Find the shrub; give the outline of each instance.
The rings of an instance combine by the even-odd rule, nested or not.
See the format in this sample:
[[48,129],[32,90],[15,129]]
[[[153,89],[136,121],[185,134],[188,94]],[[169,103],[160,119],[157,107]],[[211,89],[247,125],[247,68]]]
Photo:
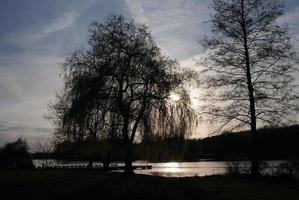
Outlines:
[[299,177],[299,160],[295,159],[291,159],[293,160],[288,160],[280,164],[277,169],[277,172],[276,172],[278,176],[284,176]]
[[33,163],[30,155],[28,151],[28,146],[25,140],[19,138],[17,141],[11,143],[7,143],[1,150],[0,148],[0,168],[12,169],[27,168],[34,168]]

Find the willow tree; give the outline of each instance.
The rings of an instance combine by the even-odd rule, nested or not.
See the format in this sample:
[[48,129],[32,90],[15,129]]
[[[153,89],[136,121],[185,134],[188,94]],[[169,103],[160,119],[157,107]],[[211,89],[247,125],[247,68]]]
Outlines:
[[[181,70],[175,61],[161,54],[160,50],[154,42],[146,26],[141,24],[137,24],[121,16],[111,16],[103,23],[93,22],[89,28],[89,50],[77,50],[63,63],[65,87],[62,102],[63,108],[60,113],[60,127],[69,127],[67,133],[83,136],[88,130],[88,124],[95,124],[96,118],[100,125],[92,129],[94,137],[115,135],[121,137],[126,144],[125,173],[132,173],[132,145],[137,135],[147,133],[164,135],[175,134],[185,135],[190,133],[196,119],[190,106],[191,103],[184,83],[191,78],[192,73]],[[174,93],[180,97],[180,101],[173,101],[171,97]],[[92,123],[86,123],[93,119]]]
[[202,71],[202,85],[206,90],[206,99],[210,105],[205,107],[205,113],[211,116],[213,121],[217,121],[222,123],[222,128],[243,128],[249,126],[251,131],[252,139],[252,165],[251,172],[255,175],[259,173],[257,142],[257,125],[281,125],[289,122],[291,118],[288,118],[298,110],[298,97],[294,91],[295,86],[293,81],[298,61],[296,54],[293,49],[291,40],[287,33],[287,26],[278,23],[278,19],[283,13],[283,2],[279,0],[214,0],[214,12],[211,22],[213,26],[212,32],[212,36],[203,40],[202,45],[208,49],[205,59],[200,62]]

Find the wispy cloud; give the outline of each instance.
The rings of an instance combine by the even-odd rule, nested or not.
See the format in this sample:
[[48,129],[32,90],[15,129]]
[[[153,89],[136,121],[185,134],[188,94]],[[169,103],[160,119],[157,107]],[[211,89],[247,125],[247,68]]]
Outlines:
[[59,71],[58,63],[63,62],[63,58],[52,56],[44,56],[29,54],[19,54],[21,55],[0,56],[0,95],[1,99],[0,104],[0,124],[2,121],[2,126],[0,126],[0,143],[6,141],[10,141],[20,136],[24,137],[26,136],[31,137],[44,136],[48,134],[51,127],[51,123],[43,118],[43,114],[47,112],[47,104],[55,99],[55,93],[58,92],[62,84],[62,81],[59,77]]
[[63,30],[72,26],[75,22],[75,21],[80,15],[78,12],[74,11],[71,11],[67,12],[62,16],[56,19],[51,23],[42,28],[41,31],[35,34],[29,35],[29,39],[34,40],[39,40],[44,38],[50,34],[56,32]]
[[49,138],[52,133],[53,133],[53,129],[48,127],[30,126],[32,125],[20,124],[14,123],[14,124],[4,121],[0,121],[0,147],[4,145],[5,143],[14,141],[18,138],[23,138],[30,142],[34,141],[38,139],[44,139]]
[[[16,53],[31,52],[37,54],[53,54],[57,55],[65,52],[66,49],[72,44],[77,44],[78,40],[74,40],[77,42],[70,43],[71,39],[74,39],[78,34],[82,34],[76,25],[76,21],[81,15],[81,10],[70,10],[72,11],[67,11],[59,16],[57,16],[50,20],[44,20],[44,23],[32,24],[20,31],[14,32],[8,32],[4,36],[0,38],[0,53],[9,54]],[[72,28],[78,30],[72,34],[68,36],[66,32]],[[65,44],[69,42],[69,45]]]
[[[292,35],[298,42],[299,40],[299,6],[297,6],[288,11],[282,16],[278,19],[278,22],[288,24],[291,36]],[[298,48],[299,50],[299,47]]]
[[29,132],[27,131],[35,132],[46,133],[48,134],[52,132],[52,129],[47,127],[36,127],[22,124],[8,125],[2,122],[0,124],[0,135],[3,132]]
[[78,18],[80,16],[77,12],[73,11],[71,11],[66,13],[61,17],[56,20],[52,23],[48,25],[43,29],[42,34],[47,35],[45,34],[50,34],[50,33],[62,30],[69,27],[73,25],[77,17]]
[[149,23],[148,18],[146,16],[144,9],[142,8],[142,4],[140,0],[126,0],[127,5],[133,16],[135,20],[141,23],[145,23],[145,24]]
[[180,0],[159,0],[155,1],[139,0],[125,0],[134,19],[138,22],[144,23],[149,26],[156,41],[165,53],[180,60],[185,59],[201,51],[201,48],[197,41],[207,32],[203,27],[204,26],[202,22],[208,19],[211,10],[208,8],[210,4],[209,0],[198,1],[192,0],[188,1]]

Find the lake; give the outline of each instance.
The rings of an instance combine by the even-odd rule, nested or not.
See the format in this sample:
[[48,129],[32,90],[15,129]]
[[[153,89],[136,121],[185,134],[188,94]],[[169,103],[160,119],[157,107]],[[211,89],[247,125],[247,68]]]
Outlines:
[[[201,161],[199,162],[176,162],[154,163],[148,163],[152,166],[152,170],[136,170],[135,174],[136,173],[141,174],[154,175],[168,177],[183,177],[202,176],[219,175],[223,175],[227,173],[229,168],[233,169],[238,168],[244,173],[249,173],[250,171],[251,161],[235,161],[231,162],[225,161]],[[276,172],[279,165],[285,161],[265,161],[267,162],[262,162],[261,166],[262,170],[262,174],[273,174]]]
[[[135,165],[152,165],[152,169],[148,170],[135,170],[135,174],[142,174],[159,176],[170,177],[185,177],[198,176],[221,175],[227,173],[228,167],[237,167],[241,169],[245,172],[249,172],[250,168],[250,161],[236,161],[232,162],[222,161],[210,161],[188,162],[168,162],[154,163],[142,161],[137,161],[132,164]],[[76,166],[84,167],[88,166],[86,162],[76,162],[60,163],[53,160],[48,160],[47,163],[53,166],[68,167],[78,167]],[[273,174],[277,168],[283,161],[268,161],[262,163],[266,163],[266,167],[264,167],[263,173]],[[42,165],[43,160],[34,160],[34,163],[37,167]],[[103,163],[95,162],[94,165],[96,167],[101,167]],[[110,164],[116,166],[123,166],[123,163],[114,163]]]

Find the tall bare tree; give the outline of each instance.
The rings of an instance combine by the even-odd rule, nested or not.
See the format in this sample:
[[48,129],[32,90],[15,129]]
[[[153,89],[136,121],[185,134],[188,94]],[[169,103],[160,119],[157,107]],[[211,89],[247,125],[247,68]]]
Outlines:
[[[89,50],[79,50],[74,52],[63,65],[65,86],[64,93],[54,107],[55,112],[58,117],[59,133],[66,133],[79,139],[92,132],[95,139],[102,135],[110,136],[117,135],[121,137],[126,145],[125,172],[129,173],[133,172],[132,165],[132,145],[137,134],[143,134],[145,131],[160,135],[175,134],[185,135],[191,132],[195,117],[190,105],[190,99],[184,85],[185,81],[192,77],[192,73],[180,71],[177,62],[161,54],[160,50],[154,42],[146,26],[138,24],[121,16],[111,16],[103,23],[93,22],[89,29]],[[173,102],[170,97],[173,92],[181,96],[179,101]],[[93,128],[89,129],[90,124]]]
[[203,46],[208,49],[205,59],[199,61],[202,77],[201,81],[202,87],[206,89],[205,99],[209,106],[205,105],[204,112],[210,116],[212,121],[221,122],[222,126],[219,128],[229,128],[233,129],[238,128],[250,127],[252,136],[252,163],[251,171],[253,175],[259,174],[258,154],[257,145],[257,126],[262,125],[281,125],[290,122],[290,116],[298,110],[298,96],[295,91],[294,74],[297,69],[298,60],[295,52],[292,47],[292,42],[287,33],[287,26],[278,23],[278,19],[283,13],[283,2],[280,0],[214,0],[214,7],[215,12],[212,17],[212,36],[202,41]]

